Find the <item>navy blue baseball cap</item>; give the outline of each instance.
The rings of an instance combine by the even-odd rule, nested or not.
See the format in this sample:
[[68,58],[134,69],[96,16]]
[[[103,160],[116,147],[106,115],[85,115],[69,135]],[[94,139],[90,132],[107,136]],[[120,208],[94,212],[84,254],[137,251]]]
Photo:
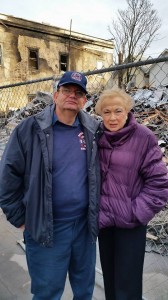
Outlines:
[[73,71],[68,71],[64,73],[62,77],[58,83],[57,88],[66,84],[75,84],[81,87],[85,92],[86,94],[87,92],[86,88],[87,82],[87,78],[81,73]]

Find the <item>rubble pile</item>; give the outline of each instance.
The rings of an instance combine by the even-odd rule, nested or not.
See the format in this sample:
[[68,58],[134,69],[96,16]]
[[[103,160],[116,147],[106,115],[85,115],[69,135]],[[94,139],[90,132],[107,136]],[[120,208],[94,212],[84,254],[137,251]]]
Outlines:
[[167,165],[168,165],[168,89],[166,88],[161,88],[156,90],[140,89],[132,93],[131,94],[135,102],[135,105],[133,110],[135,116],[139,123],[145,125],[154,132],[158,139],[158,143],[160,146],[164,156],[164,158],[163,158]]
[[41,91],[37,92],[36,97],[24,107],[15,111],[9,111],[8,114],[3,123],[1,121],[1,128],[4,128],[7,132],[8,136],[16,126],[18,124],[24,119],[28,117],[29,116],[36,114],[44,109],[45,107],[53,102],[52,94],[44,92],[39,92]]
[[0,126],[0,159],[7,143],[10,135],[14,128],[24,119],[41,111],[48,105],[52,103],[53,99],[52,94],[47,93],[45,92],[41,92],[39,91],[34,99],[30,102],[24,107],[15,111],[9,111],[6,117],[6,118],[1,119]]
[[147,243],[146,247],[146,251],[149,252],[153,251],[154,252],[163,255],[168,255],[168,204],[161,212],[152,219],[148,225]]

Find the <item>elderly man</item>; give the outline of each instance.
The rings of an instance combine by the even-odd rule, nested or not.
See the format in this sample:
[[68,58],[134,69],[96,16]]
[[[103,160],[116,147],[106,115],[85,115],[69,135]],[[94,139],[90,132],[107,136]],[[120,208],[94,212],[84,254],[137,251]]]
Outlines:
[[67,273],[69,274],[69,278],[75,300],[91,300],[93,292],[95,275],[96,239],[98,232],[98,206],[100,181],[97,148],[95,141],[95,133],[98,129],[99,123],[82,110],[86,100],[86,90],[87,78],[81,73],[69,71],[64,73],[57,86],[57,90],[54,94],[54,104],[49,105],[41,112],[24,120],[14,129],[3,155],[0,168],[0,199],[1,207],[10,223],[19,228],[23,228],[26,247],[26,254],[28,267],[31,279],[31,290],[34,300],[59,300],[63,294]]

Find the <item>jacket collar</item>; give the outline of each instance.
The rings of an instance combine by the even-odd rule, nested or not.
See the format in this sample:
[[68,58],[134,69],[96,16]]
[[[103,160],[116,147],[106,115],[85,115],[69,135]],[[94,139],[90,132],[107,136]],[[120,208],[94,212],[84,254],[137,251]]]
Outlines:
[[[53,125],[53,116],[55,109],[55,104],[50,104],[52,105],[49,105],[42,111],[36,115],[35,114],[35,118],[39,125],[42,130],[44,130]],[[97,130],[100,124],[100,122],[91,117],[89,114],[82,110],[80,110],[78,114],[78,117],[82,125],[87,129],[93,133]]]

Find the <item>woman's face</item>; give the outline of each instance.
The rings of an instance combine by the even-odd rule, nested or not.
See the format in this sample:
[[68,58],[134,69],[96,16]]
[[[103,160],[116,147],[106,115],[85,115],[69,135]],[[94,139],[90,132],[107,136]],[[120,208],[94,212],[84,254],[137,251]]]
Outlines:
[[124,100],[121,98],[117,96],[113,97],[115,98],[108,98],[103,101],[101,111],[101,115],[103,119],[104,125],[109,131],[117,131],[124,127],[125,123],[126,123],[128,111],[127,111],[125,106],[124,105]]

